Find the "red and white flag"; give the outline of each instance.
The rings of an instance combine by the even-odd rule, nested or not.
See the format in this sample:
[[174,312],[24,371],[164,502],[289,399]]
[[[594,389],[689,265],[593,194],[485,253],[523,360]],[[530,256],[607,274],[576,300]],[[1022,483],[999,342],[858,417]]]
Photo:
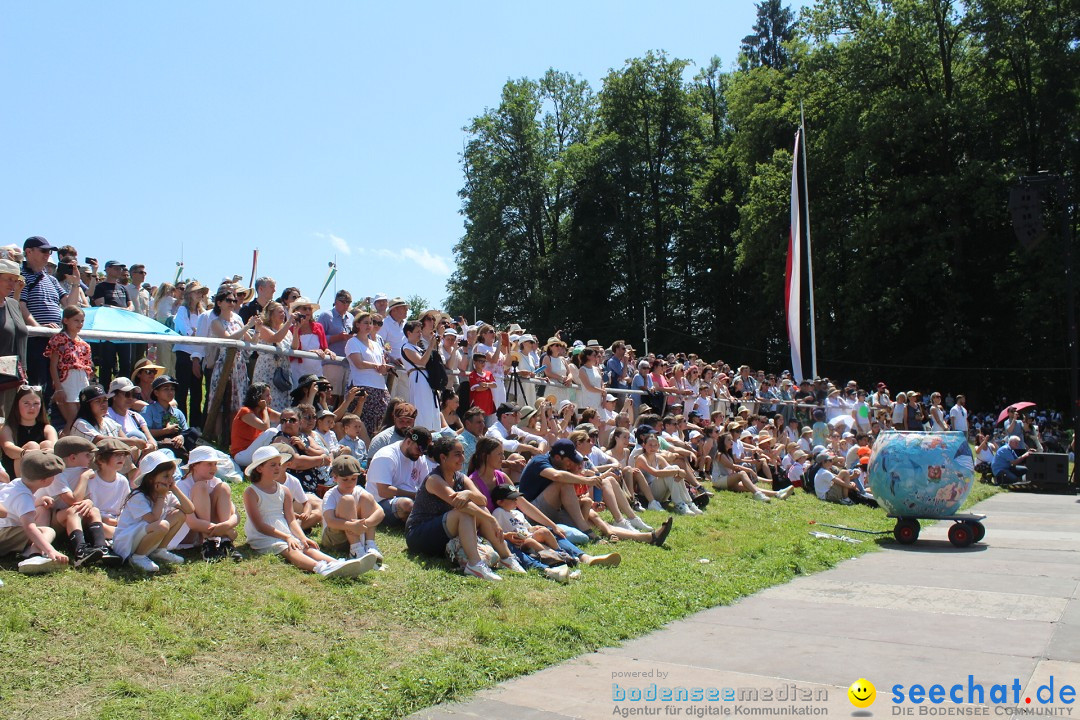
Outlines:
[[800,131],[796,131],[791,186],[791,216],[786,271],[785,304],[787,327],[791,352],[792,372],[795,383],[801,383],[803,375],[801,340],[802,329],[801,320],[802,242],[801,223],[801,207],[798,176],[799,156],[801,140]]

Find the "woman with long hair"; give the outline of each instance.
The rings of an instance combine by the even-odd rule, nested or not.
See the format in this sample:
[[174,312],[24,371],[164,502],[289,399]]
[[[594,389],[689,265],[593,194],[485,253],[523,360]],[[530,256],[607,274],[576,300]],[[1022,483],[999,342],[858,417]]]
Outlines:
[[[168,282],[162,282],[156,289],[153,295],[150,308],[151,316],[160,323],[167,325],[170,317],[174,317],[177,309],[180,305],[175,286]],[[171,376],[175,374],[175,353],[171,343],[156,343],[156,362],[162,365],[165,369],[165,373]]]
[[[275,381],[275,375],[280,381],[286,378],[291,382],[292,378],[289,356],[262,352],[257,357],[251,382],[265,383],[270,389],[271,396],[270,407],[279,412],[289,406],[291,388],[280,387]],[[270,301],[262,310],[262,326],[258,329],[259,343],[273,345],[283,351],[291,350],[293,342],[291,331],[296,320],[296,316],[286,313],[284,306],[275,301]]]
[[57,430],[49,424],[40,393],[40,388],[24,385],[16,391],[12,404],[7,410],[5,423],[0,430],[0,450],[4,453],[0,457],[0,462],[11,480],[21,477],[21,458],[27,452],[33,450],[51,451],[58,438]]
[[361,419],[370,437],[374,437],[379,431],[381,422],[389,401],[386,383],[386,376],[389,370],[386,360],[384,345],[377,335],[377,322],[381,325],[382,317],[369,312],[361,312],[354,317],[352,330],[355,335],[347,341],[345,351],[349,362],[350,378],[350,386],[360,386],[366,397],[361,415]]
[[290,363],[294,384],[303,376],[311,374],[318,376],[322,373],[323,361],[333,358],[334,353],[330,352],[324,329],[314,318],[314,314],[320,306],[308,298],[302,296],[293,300],[288,309],[293,322],[292,331],[292,344],[295,349],[314,353],[319,358],[292,358]]
[[280,413],[270,406],[271,400],[271,389],[265,382],[252,382],[245,395],[242,406],[233,418],[230,439],[229,453],[242,467],[251,462],[251,456],[257,449],[270,443],[276,433],[272,431],[280,423]]
[[401,351],[409,381],[409,402],[417,408],[417,417],[416,424],[436,433],[443,427],[442,420],[435,392],[428,382],[426,367],[432,353],[435,352],[438,341],[434,329],[434,319],[428,314],[423,320],[406,322],[404,326],[405,340]]
[[780,491],[764,490],[760,488],[753,482],[752,477],[756,477],[756,473],[752,468],[737,463],[733,456],[734,439],[730,433],[722,433],[718,439],[717,453],[713,466],[713,486],[718,489],[752,493],[755,499],[766,503],[772,498],[786,499],[794,490],[792,485]]
[[[218,418],[218,423],[223,423],[225,418],[230,418],[241,406],[248,389],[249,381],[247,365],[249,356],[249,351],[237,350],[231,372],[225,377],[225,367],[227,352],[219,352],[214,367],[209,390],[209,398],[214,399],[219,384],[225,386]],[[229,286],[222,286],[214,296],[212,313],[214,317],[210,325],[210,336],[235,340],[251,340],[251,329],[262,324],[257,314],[245,324],[238,313],[238,297],[235,289]],[[212,434],[216,428],[204,428]]]

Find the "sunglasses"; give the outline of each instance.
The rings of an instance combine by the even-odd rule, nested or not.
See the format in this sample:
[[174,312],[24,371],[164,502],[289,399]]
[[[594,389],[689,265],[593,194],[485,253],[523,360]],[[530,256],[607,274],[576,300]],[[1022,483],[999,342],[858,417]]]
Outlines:
[[290,423],[299,422],[299,418],[291,417],[289,418],[281,418],[280,421],[282,424],[286,423]]
[[312,420],[316,419],[316,416],[312,415],[305,415],[300,417],[305,420]]
[[238,302],[236,297],[228,297],[226,298],[221,299],[221,302],[226,303],[235,304]]
[[374,324],[376,326],[383,326],[383,321],[375,321]]

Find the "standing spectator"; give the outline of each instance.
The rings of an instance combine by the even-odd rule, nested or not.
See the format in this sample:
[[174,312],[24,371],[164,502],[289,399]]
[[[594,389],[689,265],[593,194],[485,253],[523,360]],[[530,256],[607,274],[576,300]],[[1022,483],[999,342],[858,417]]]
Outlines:
[[[249,301],[243,304],[238,311],[241,318],[246,322],[256,315],[262,313],[273,299],[274,294],[276,291],[276,282],[273,278],[264,276],[256,279],[254,288],[255,292],[255,296]],[[299,298],[299,292],[295,293]]]
[[[55,278],[44,271],[55,248],[43,237],[35,236],[26,239],[23,248],[25,259],[20,273],[25,283],[20,296],[20,309],[26,326],[41,326],[57,329],[61,327],[62,301],[66,306],[68,295]],[[45,336],[37,336],[26,339],[26,371],[31,384],[43,386],[44,397],[51,397],[52,390],[48,358],[43,354],[49,338]]]
[[[16,356],[25,370],[27,362],[27,343],[28,335],[25,322],[18,299],[15,295],[23,281],[18,265],[9,259],[0,259],[0,356]],[[0,408],[7,409],[15,397],[15,388],[0,393]]]
[[384,353],[384,346],[375,333],[374,317],[371,313],[363,312],[355,316],[352,327],[354,336],[347,341],[345,351],[349,362],[350,386],[358,386],[362,388],[366,398],[360,417],[370,438],[379,433],[381,421],[389,400],[385,379],[389,368]]
[[57,403],[65,420],[65,432],[70,430],[78,411],[79,392],[89,385],[93,372],[90,345],[79,337],[84,321],[84,314],[81,308],[70,306],[63,310],[63,329],[49,339],[44,352],[49,359],[51,380],[55,390],[53,398]]
[[312,374],[318,377],[322,371],[324,359],[329,357],[327,341],[322,325],[314,321],[314,314],[319,308],[318,304],[306,297],[301,296],[293,301],[290,307],[294,322],[293,333],[293,349],[303,350],[317,354],[322,359],[304,358],[292,358],[290,363],[294,384],[298,383],[301,377]]
[[968,419],[968,412],[966,408],[966,397],[961,394],[956,396],[955,403],[949,412],[949,416],[952,430],[963,432],[966,437],[969,431]]
[[332,360],[323,361],[321,374],[331,385],[333,404],[339,403],[345,392],[346,385],[347,369],[338,359],[345,357],[345,345],[352,336],[352,317],[348,311],[352,302],[352,295],[346,290],[341,290],[336,293],[332,307],[318,315],[317,321],[323,329],[328,348],[336,357]]
[[[91,304],[100,307],[114,307],[130,311],[134,311],[134,306],[122,279],[126,271],[126,266],[114,259],[105,263],[106,279],[98,283],[91,298]],[[105,387],[110,384],[118,363],[120,376],[130,377],[133,361],[131,345],[126,343],[115,343],[111,341],[101,341],[97,346],[97,359],[100,371],[100,381]]]
[[581,353],[581,364],[579,375],[581,386],[578,395],[580,408],[599,409],[602,405],[605,392],[601,370],[599,366],[600,356],[600,351],[587,346]]
[[406,363],[409,389],[408,395],[409,401],[418,411],[416,424],[433,432],[439,431],[443,426],[436,391],[430,386],[427,375],[427,364],[439,341],[434,334],[434,321],[428,318],[424,320],[407,322],[404,327],[406,340],[402,347],[402,356]]
[[[158,322],[169,327],[173,327],[175,323],[174,317],[182,298],[182,291],[169,282],[162,282],[157,288],[150,302],[149,315]],[[155,361],[165,368],[166,374],[175,375],[175,352],[172,343],[155,343],[155,350],[156,354]],[[136,348],[136,358],[145,355],[145,345],[142,353]],[[133,268],[132,275],[136,274]]]
[[[264,383],[269,386],[271,395],[270,407],[279,412],[289,406],[292,376],[289,356],[263,352],[256,357],[252,381]],[[291,332],[296,316],[286,314],[284,307],[278,302],[271,300],[261,312],[262,324],[258,331],[259,342],[272,345],[283,351],[291,350],[293,341]]]
[[[402,367],[401,349],[405,342],[404,326],[409,309],[405,300],[398,296],[389,301],[387,312],[383,319],[384,324],[378,334],[384,344],[389,345],[388,362],[394,368]],[[407,398],[408,394],[408,383],[403,373],[399,376],[395,373],[388,381],[389,385],[388,389],[394,397]]]
[[[176,399],[180,409],[186,413],[192,425],[202,427],[202,375],[201,360],[203,352],[201,345],[178,343],[174,345],[177,387]],[[204,304],[210,290],[196,282],[191,282],[185,288],[182,302],[176,311],[174,319],[174,331],[183,336],[192,336],[196,334],[200,316],[206,314]],[[189,409],[188,402],[189,396],[191,401]]]
[[80,307],[89,307],[89,301],[83,289],[79,273],[76,265],[66,262],[60,262],[55,273],[55,277],[65,292],[69,294],[69,304]]
[[[142,263],[132,264],[129,271],[125,267],[125,272],[121,274],[122,279],[126,280],[125,286],[132,304],[132,310],[147,317],[151,317],[151,299],[150,292],[144,286],[147,274],[145,267]],[[167,285],[171,290],[171,284],[163,283]]]
[[929,414],[931,423],[931,430],[941,432],[948,429],[945,417],[945,412],[942,406],[942,395],[938,392],[931,393],[931,406],[929,410]]
[[[211,378],[208,401],[211,402],[219,385],[226,384],[226,389],[222,395],[221,410],[217,420],[226,428],[224,418],[230,418],[241,407],[249,385],[247,366],[248,355],[247,351],[237,350],[230,375],[224,376],[227,352],[218,353]],[[233,310],[238,306],[237,294],[233,288],[226,286],[219,289],[214,299],[213,318],[210,324],[210,332],[213,337],[237,340],[250,340],[249,331],[261,322],[257,315],[245,324]]]

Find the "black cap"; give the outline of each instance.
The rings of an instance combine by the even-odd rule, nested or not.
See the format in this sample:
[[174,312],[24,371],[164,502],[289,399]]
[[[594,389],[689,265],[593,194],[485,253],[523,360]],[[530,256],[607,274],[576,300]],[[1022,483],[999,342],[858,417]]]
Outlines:
[[167,375],[161,375],[154,379],[151,386],[151,391],[155,391],[166,385],[178,386],[178,381]]
[[24,242],[24,250],[34,248],[49,251],[54,251],[58,249],[52,245],[45,238],[38,236],[34,236],[27,238]]
[[491,493],[493,501],[497,502],[499,501],[519,498],[524,496],[518,490],[516,486],[507,484],[508,485],[499,485],[492,489]]
[[97,383],[93,383],[81,389],[79,393],[79,402],[82,403],[90,402],[100,397],[105,397],[107,394],[103,386]]
[[519,410],[515,405],[505,402],[500,404],[496,411],[496,417],[501,417],[506,414],[513,414],[519,412]]
[[431,434],[427,429],[419,426],[413,426],[405,437],[413,441],[418,447],[422,453],[426,452],[431,442]]

